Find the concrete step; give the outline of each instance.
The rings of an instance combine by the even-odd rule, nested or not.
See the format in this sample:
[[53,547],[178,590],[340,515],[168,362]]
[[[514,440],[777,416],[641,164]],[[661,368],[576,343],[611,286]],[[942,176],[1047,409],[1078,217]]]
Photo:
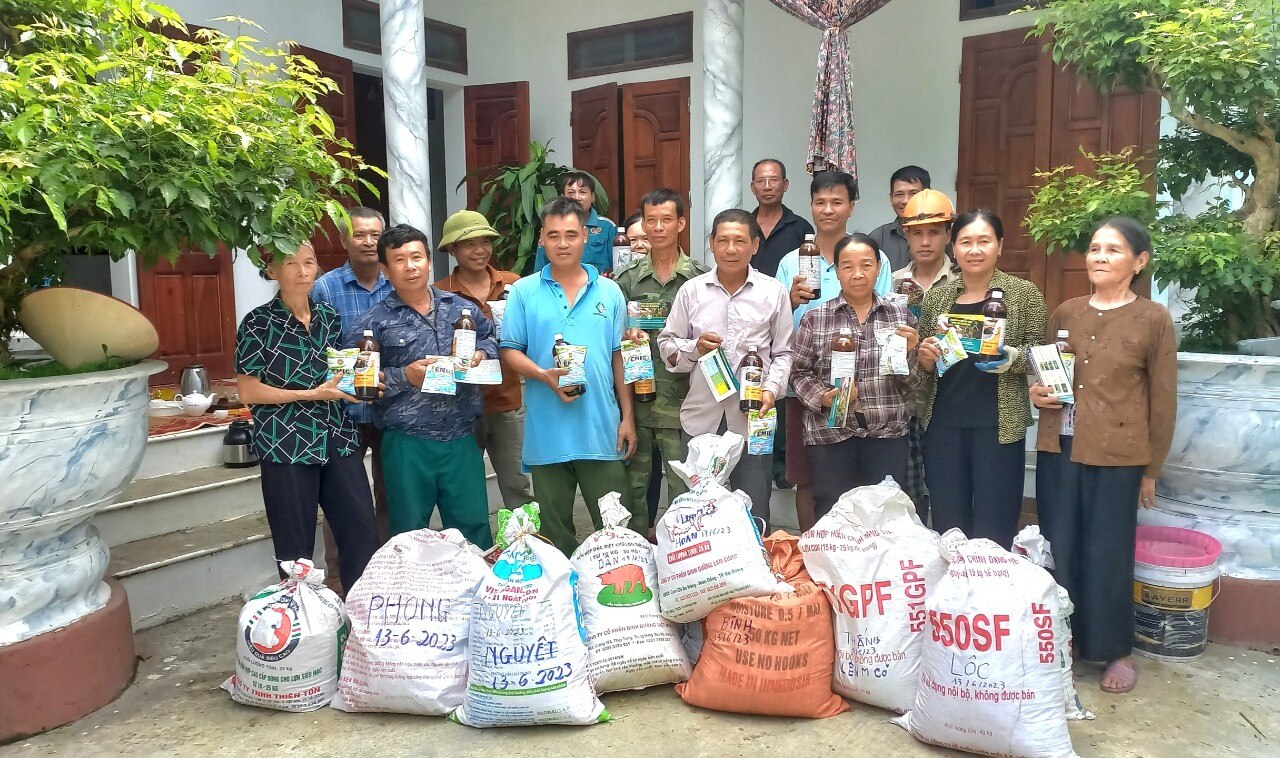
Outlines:
[[146,479],[219,465],[222,460],[222,440],[226,432],[226,427],[206,427],[190,431],[152,437],[148,439],[143,461],[134,479]]
[[264,515],[249,515],[129,542],[112,548],[108,573],[121,581],[127,591],[135,630],[149,628],[232,599],[239,599],[277,581],[270,533]]
[[262,514],[264,509],[257,467],[229,468],[219,465],[142,479],[135,479],[118,499],[98,513],[93,520],[109,547],[253,514]]

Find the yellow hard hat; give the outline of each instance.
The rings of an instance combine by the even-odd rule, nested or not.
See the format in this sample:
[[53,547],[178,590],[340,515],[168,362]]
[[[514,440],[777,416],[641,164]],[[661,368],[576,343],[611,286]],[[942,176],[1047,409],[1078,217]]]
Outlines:
[[912,197],[904,209],[902,218],[898,221],[902,227],[954,221],[956,217],[954,204],[945,194],[933,189],[923,189]]

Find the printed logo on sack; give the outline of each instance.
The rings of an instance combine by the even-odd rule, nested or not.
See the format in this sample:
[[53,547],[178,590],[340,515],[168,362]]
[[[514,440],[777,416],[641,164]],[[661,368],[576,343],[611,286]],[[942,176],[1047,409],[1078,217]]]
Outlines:
[[542,576],[543,572],[541,566],[531,552],[515,554],[503,554],[493,566],[493,572],[495,576],[504,581],[521,583],[534,581]]
[[652,599],[654,593],[647,587],[642,567],[635,564],[624,564],[598,575],[599,580],[605,585],[596,597],[601,606],[612,607],[630,607],[644,604]]
[[261,660],[268,662],[276,662],[289,656],[298,645],[301,637],[301,628],[297,621],[298,609],[296,600],[290,593],[260,609],[250,620],[245,629],[245,640],[251,654]]

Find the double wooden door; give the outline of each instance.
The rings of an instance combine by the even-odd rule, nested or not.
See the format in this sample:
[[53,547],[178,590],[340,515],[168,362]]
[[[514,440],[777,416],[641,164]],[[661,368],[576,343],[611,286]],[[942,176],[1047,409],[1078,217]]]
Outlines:
[[1023,222],[1036,183],[1035,172],[1063,164],[1088,165],[1081,152],[1117,152],[1130,146],[1142,157],[1144,171],[1152,172],[1159,135],[1160,99],[1156,92],[1119,90],[1104,94],[1078,77],[1072,70],[1055,65],[1040,40],[1026,37],[1028,29],[965,38],[961,74],[961,114],[956,203],[961,211],[983,207],[995,211],[1005,224],[1005,238],[1001,269],[1034,282],[1044,293],[1050,312],[1061,302],[1091,292],[1080,251],[1049,255],[1027,235]]

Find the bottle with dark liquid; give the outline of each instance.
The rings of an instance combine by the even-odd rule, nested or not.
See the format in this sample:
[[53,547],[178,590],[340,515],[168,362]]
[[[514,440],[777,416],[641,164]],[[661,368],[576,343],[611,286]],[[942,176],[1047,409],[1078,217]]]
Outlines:
[[816,235],[806,233],[804,241],[798,249],[798,273],[805,278],[805,286],[812,290],[815,300],[820,298],[823,262],[820,251],[814,240]]
[[643,379],[637,381],[633,384],[634,398],[637,402],[646,403],[650,403],[656,401],[656,374],[655,378]]
[[840,379],[853,379],[856,372],[856,358],[855,345],[852,335],[852,330],[848,327],[841,327],[837,336],[832,342],[831,367],[831,376],[833,385]]
[[629,239],[626,234],[624,226],[619,225],[614,239],[612,243],[612,256],[613,270],[615,273],[619,271],[633,260],[633,253]]
[[737,371],[739,384],[740,400],[739,406],[741,411],[745,413],[754,410],[760,410],[762,406],[763,378],[763,362],[758,353],[757,345],[751,345],[748,352],[740,363]]
[[454,330],[452,352],[453,356],[469,363],[476,351],[477,326],[472,317],[470,309],[463,309],[461,316],[454,322]]
[[[558,333],[554,335],[553,356],[553,361],[556,368],[571,370],[575,363],[573,346],[564,338],[563,334]],[[586,388],[585,384],[574,384],[567,388],[565,394],[571,397],[582,395]],[[564,386],[566,377],[562,377],[560,386]]]
[[920,316],[925,291],[913,278],[908,277],[899,282],[895,289],[897,293],[906,297],[908,310],[918,319]]
[[984,305],[982,313],[984,318],[981,336],[981,343],[979,354],[982,358],[988,361],[998,359],[1002,353],[1005,339],[1005,331],[1008,317],[1007,308],[1004,302],[1004,293],[1002,289],[994,288],[988,292],[988,298]]
[[380,347],[374,338],[372,330],[364,330],[362,338],[357,346],[359,351],[353,370],[353,396],[362,401],[369,401],[376,400],[379,394],[380,352]]

